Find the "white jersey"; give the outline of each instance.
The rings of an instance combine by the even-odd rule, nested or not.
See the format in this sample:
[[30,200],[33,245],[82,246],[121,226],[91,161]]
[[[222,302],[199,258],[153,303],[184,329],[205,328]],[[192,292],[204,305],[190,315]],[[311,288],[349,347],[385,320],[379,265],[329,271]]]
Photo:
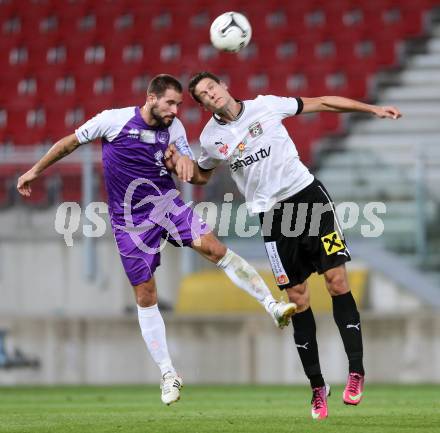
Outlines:
[[314,177],[300,160],[296,147],[282,123],[283,118],[301,113],[303,103],[300,99],[268,95],[264,96],[260,95],[256,99],[243,101],[242,110],[233,122],[222,122],[215,114],[206,125],[200,136],[201,148],[201,154],[198,161],[198,165],[205,170],[213,169],[223,161],[228,162],[232,177],[245,198],[249,211],[254,214],[268,211],[278,202],[286,199],[302,190],[312,182]]

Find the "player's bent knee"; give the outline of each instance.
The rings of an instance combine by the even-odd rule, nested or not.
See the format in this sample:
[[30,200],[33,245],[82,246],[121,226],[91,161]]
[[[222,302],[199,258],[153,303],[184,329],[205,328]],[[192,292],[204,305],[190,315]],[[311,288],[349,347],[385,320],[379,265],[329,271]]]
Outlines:
[[154,305],[157,304],[157,298],[156,294],[144,293],[140,293],[136,294],[136,303],[141,307],[149,307]]
[[139,284],[134,287],[136,302],[140,307],[148,307],[157,304],[157,293],[155,284],[150,281]]
[[331,296],[336,296],[344,294],[348,292],[349,290],[346,285],[337,284],[333,286],[329,286],[328,289]]
[[335,272],[329,272],[324,274],[327,285],[328,290],[331,296],[335,296],[347,293],[350,289],[349,288],[348,282],[345,271],[339,271]]
[[301,285],[294,286],[286,289],[287,294],[290,302],[294,302],[297,306],[297,312],[301,312],[306,310],[310,304],[309,292],[305,284],[299,284]]
[[216,263],[223,258],[227,251],[227,247],[222,243],[211,233],[208,234],[201,237],[201,243],[200,247],[193,247],[201,253],[209,260],[214,263]]
[[303,295],[299,295],[297,296],[293,296],[289,297],[289,301],[295,303],[297,306],[297,313],[302,312],[308,309],[310,305],[309,299],[307,296]]
[[227,247],[219,242],[219,246],[218,244],[212,253],[213,261],[216,263],[224,257],[227,251]]
[[227,248],[222,244],[218,241],[217,242],[217,243],[213,245],[209,248],[209,257],[212,262],[216,263],[224,257],[227,251]]

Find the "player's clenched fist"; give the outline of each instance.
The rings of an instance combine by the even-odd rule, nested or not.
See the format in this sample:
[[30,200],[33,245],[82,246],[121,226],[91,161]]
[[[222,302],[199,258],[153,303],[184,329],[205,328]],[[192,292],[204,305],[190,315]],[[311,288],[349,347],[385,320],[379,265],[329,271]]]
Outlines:
[[18,178],[17,189],[21,195],[28,197],[31,194],[32,190],[30,185],[32,181],[36,179],[38,176],[31,170],[28,171]]
[[164,162],[166,167],[168,171],[175,171],[176,164],[179,157],[179,155],[176,148],[174,144],[170,144],[166,150],[164,154]]
[[180,155],[173,143],[166,150],[164,155],[165,165],[168,170],[176,173],[179,179],[184,182],[189,182],[192,178],[194,174],[194,163],[192,159],[185,155]]
[[379,107],[375,107],[374,113],[377,117],[381,118],[385,118],[398,119],[398,118],[402,117],[402,115],[400,111],[395,107],[391,106],[377,106]]

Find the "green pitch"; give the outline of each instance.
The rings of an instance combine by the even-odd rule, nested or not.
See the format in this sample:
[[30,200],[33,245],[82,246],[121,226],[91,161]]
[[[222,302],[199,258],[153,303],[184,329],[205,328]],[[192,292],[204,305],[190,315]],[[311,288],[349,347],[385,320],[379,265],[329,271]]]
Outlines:
[[329,403],[330,418],[320,422],[310,420],[310,391],[305,387],[268,386],[186,386],[182,391],[182,400],[168,408],[161,403],[158,387],[124,386],[100,387],[32,387],[0,388],[0,432],[33,433],[64,432],[87,433],[116,432],[141,433],[207,433],[226,432],[235,433],[304,432],[367,433],[371,432],[384,433],[396,432],[419,433],[440,432],[440,386],[383,386],[367,385],[364,402],[358,407],[343,406],[341,399],[342,387],[333,387]]

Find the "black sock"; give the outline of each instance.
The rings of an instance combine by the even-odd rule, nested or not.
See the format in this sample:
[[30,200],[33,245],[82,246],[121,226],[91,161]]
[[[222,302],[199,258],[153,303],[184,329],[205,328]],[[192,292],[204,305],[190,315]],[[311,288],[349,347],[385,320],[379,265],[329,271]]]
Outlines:
[[332,297],[333,305],[333,315],[340,332],[349,363],[349,371],[364,374],[363,361],[363,352],[362,335],[360,321],[360,316],[354,299],[351,292],[351,291],[345,294]]
[[325,385],[324,380],[321,373],[316,336],[316,326],[312,310],[309,308],[303,312],[295,314],[292,318],[292,322],[294,330],[294,338],[305,373],[309,380],[312,388],[323,386]]

